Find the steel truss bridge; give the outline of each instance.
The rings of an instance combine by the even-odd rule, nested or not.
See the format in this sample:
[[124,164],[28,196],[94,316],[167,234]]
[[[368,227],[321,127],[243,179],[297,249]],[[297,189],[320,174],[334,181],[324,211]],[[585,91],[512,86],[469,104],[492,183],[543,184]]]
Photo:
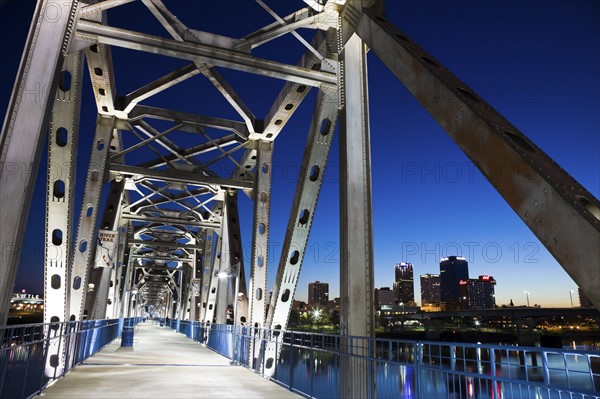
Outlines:
[[[383,0],[305,0],[306,7],[286,16],[279,16],[261,0],[255,0],[272,16],[274,22],[240,38],[202,31],[182,23],[161,0],[139,0],[163,29],[161,36],[111,25],[106,13],[136,0],[66,1],[38,0],[0,139],[0,238],[3,245],[0,260],[0,320],[6,320],[37,174],[16,175],[10,166],[24,164],[37,172],[44,141],[48,134],[48,164],[45,231],[45,322],[59,322],[134,316],[142,310],[183,320],[224,323],[233,290],[235,323],[274,329],[286,329],[337,122],[340,136],[340,243],[341,335],[371,337],[374,331],[373,280],[373,249],[369,119],[366,53],[370,49],[406,87],[442,87],[446,94],[433,100],[424,89],[411,92],[479,169],[597,307],[600,302],[600,202],[514,126],[409,37],[386,19]],[[274,141],[312,88],[317,94],[274,287],[268,303],[267,271]],[[202,74],[240,117],[234,120],[148,105],[152,98],[176,85],[180,86]],[[147,53],[180,60],[182,65],[128,93],[118,92],[112,56],[126,51]],[[80,205],[74,203],[74,184],[84,69],[88,69],[97,109],[97,121],[88,165],[84,197]],[[265,115],[255,115],[223,74],[227,69],[286,82]],[[306,49],[295,65],[258,57],[255,50],[284,35],[294,35]],[[237,202],[241,194],[253,200],[251,264],[244,266]],[[344,396],[367,397],[358,365],[346,364]],[[58,375],[64,363],[65,347],[58,341],[49,349],[47,375]],[[33,87],[48,87],[48,94],[37,101],[23,101]],[[310,42],[296,32],[302,28],[316,32]],[[498,166],[515,172],[498,175]],[[275,345],[265,355],[276,356]],[[240,276],[232,280],[218,276]]]

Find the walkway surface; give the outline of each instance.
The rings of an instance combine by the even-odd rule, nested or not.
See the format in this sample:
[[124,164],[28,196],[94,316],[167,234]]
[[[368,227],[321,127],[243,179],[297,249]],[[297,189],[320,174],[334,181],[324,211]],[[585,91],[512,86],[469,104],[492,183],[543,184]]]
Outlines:
[[231,366],[228,359],[195,342],[167,327],[161,327],[148,321],[135,327],[134,348],[120,348],[120,339],[114,342],[75,368],[65,377],[59,380],[42,392],[41,396],[45,399],[90,398],[115,399],[120,398],[250,398],[297,398],[301,397],[241,366]]

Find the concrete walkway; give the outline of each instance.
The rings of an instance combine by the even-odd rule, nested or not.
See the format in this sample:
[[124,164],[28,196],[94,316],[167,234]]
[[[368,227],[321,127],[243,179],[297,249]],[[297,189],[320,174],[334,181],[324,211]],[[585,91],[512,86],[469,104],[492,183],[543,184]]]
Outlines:
[[59,380],[42,392],[41,396],[45,399],[90,398],[115,399],[120,398],[225,398],[299,398],[300,396],[240,366],[231,366],[228,359],[175,332],[167,327],[161,328],[149,320],[136,326],[133,348],[121,348],[119,339],[75,368],[65,377]]

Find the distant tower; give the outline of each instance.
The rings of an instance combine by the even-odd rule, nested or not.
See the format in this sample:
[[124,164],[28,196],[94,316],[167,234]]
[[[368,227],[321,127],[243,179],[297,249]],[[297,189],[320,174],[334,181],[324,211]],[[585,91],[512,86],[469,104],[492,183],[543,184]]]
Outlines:
[[421,292],[421,306],[430,305],[435,306],[439,306],[440,302],[440,274],[426,274],[420,276]]
[[460,280],[468,280],[468,263],[464,257],[455,256],[451,256],[446,258],[442,258],[440,262],[440,300],[442,305],[448,310],[458,309],[460,300]]
[[318,306],[327,306],[329,301],[329,284],[316,281],[308,284],[308,302],[309,306],[313,307]]
[[392,306],[395,302],[395,292],[388,287],[382,287],[374,290],[375,302],[376,306],[380,307],[387,305]]
[[495,308],[495,289],[496,281],[492,276],[486,275],[482,275],[477,279],[472,279],[460,280],[459,284],[460,290],[460,296],[459,303],[461,309],[491,309]]
[[414,302],[414,289],[413,268],[412,264],[403,262],[395,265],[395,281],[393,286],[396,297],[396,302],[405,304],[409,302]]

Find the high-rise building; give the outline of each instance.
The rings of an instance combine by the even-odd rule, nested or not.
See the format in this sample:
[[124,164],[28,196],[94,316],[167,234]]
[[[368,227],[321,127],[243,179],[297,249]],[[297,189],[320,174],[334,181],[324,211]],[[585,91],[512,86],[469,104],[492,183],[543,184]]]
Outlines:
[[375,289],[374,293],[376,306],[382,307],[380,306],[386,305],[393,306],[395,303],[395,292],[389,287],[383,287],[378,289]]
[[420,276],[421,294],[421,306],[431,305],[436,306],[440,304],[440,274],[426,274]]
[[459,281],[460,293],[459,304],[461,309],[491,309],[495,308],[495,288],[496,281],[492,276],[482,275],[477,279],[464,279]]
[[327,306],[329,301],[329,283],[322,283],[318,281],[308,284],[308,302],[309,306],[313,307],[318,306]]
[[403,262],[395,265],[395,281],[393,286],[395,294],[395,299],[397,303],[402,303],[406,304],[409,302],[414,302],[414,291],[413,268],[412,264]]
[[460,280],[468,280],[468,263],[464,257],[456,256],[449,256],[440,260],[440,300],[443,307],[447,310],[459,309],[460,293]]

